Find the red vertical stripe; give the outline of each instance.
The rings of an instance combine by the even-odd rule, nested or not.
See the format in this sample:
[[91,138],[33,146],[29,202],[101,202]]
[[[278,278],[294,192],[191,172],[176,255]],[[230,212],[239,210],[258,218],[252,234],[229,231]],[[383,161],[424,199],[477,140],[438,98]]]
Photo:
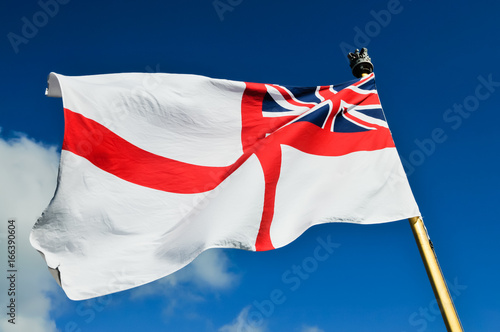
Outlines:
[[262,251],[274,249],[270,235],[270,229],[274,214],[276,190],[281,168],[281,150],[279,144],[271,144],[266,146],[266,148],[257,153],[257,155],[264,171],[265,183],[265,190],[263,210],[258,236],[257,237],[255,246],[257,251]]

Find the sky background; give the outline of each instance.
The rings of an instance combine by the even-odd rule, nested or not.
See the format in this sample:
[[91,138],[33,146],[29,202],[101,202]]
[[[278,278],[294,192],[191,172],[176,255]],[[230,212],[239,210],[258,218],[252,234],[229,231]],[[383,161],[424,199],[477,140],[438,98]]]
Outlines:
[[[445,330],[423,265],[407,220],[378,225],[330,224],[313,227],[290,245],[270,252],[210,249],[181,271],[146,286],[87,301],[70,301],[51,277],[42,258],[28,243],[29,230],[53,196],[64,126],[61,99],[44,97],[47,76],[51,71],[67,75],[81,75],[126,72],[160,72],[196,74],[233,80],[301,86],[328,85],[353,79],[345,53],[366,46],[374,64],[380,98],[413,191],[420,208],[465,331],[500,331],[500,286],[498,201],[500,188],[498,136],[500,89],[498,2],[492,1],[323,1],[277,1],[247,0],[165,1],[23,0],[2,2],[0,12],[0,90],[0,308],[0,331],[246,331],[253,332],[276,331],[318,332],[323,331],[381,331],[416,332]],[[6,307],[8,301],[6,235],[8,218],[15,218],[17,234],[16,326],[7,322]],[[310,261],[320,241],[329,239],[339,246],[305,276],[286,282],[295,267]]]

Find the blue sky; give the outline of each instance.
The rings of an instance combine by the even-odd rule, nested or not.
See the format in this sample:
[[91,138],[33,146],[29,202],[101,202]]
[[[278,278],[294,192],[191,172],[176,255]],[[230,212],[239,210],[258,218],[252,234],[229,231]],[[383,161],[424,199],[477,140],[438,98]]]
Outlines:
[[[396,331],[401,332],[444,331],[444,325],[436,309],[433,293],[407,221],[376,225],[329,224],[313,227],[291,244],[279,250],[258,253],[235,250],[209,250],[184,269],[171,276],[139,288],[88,301],[74,302],[68,299],[49,274],[41,257],[28,245],[29,230],[52,197],[57,175],[57,166],[64,128],[61,100],[44,97],[47,76],[51,70],[68,76],[123,72],[149,72],[186,73],[234,80],[304,86],[340,83],[352,79],[344,49],[367,46],[374,63],[380,97],[399,152],[463,324],[465,331],[500,331],[499,232],[496,209],[500,182],[497,127],[500,93],[498,2],[489,1],[441,1],[433,3],[415,0],[364,1],[252,1],[248,0],[192,1],[137,1],[22,0],[2,3],[1,20],[0,64],[2,71],[0,109],[0,222],[0,266],[6,274],[6,223],[9,217],[17,220],[18,307],[16,325],[8,324],[6,314],[0,316],[1,331],[238,331],[241,322],[253,322],[239,331]],[[294,269],[310,259],[320,242],[329,240],[339,245],[309,273],[291,280]],[[7,283],[0,283],[2,308],[6,302]]]

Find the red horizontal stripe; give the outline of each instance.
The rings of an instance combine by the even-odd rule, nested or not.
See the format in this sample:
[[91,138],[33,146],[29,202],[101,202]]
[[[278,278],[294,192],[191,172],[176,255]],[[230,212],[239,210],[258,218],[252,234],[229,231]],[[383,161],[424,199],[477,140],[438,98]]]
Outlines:
[[148,152],[130,143],[97,122],[65,108],[65,131],[63,149],[69,151],[86,159],[97,167],[126,181],[150,188],[174,193],[189,194],[205,192],[213,189],[222,182],[232,170],[233,165],[222,167],[214,167],[195,165],[171,159]]
[[322,129],[312,123],[304,121],[300,121],[292,124],[279,130],[267,138],[267,140],[272,140],[295,148],[303,152],[316,155],[329,156],[340,156],[359,151],[373,151],[395,146],[392,137],[388,128],[378,126],[370,124],[373,127],[378,127],[377,130],[371,130],[362,132],[346,133],[331,132],[327,129]]

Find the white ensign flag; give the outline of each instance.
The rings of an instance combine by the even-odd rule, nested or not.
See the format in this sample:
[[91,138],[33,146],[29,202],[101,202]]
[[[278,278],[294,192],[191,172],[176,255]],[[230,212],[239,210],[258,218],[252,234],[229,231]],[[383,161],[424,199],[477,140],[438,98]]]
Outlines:
[[51,73],[47,95],[63,97],[65,128],[57,188],[51,203],[34,226],[30,238],[33,247],[41,252],[70,299],[80,300],[108,294],[145,284],[179,270],[208,248],[236,248],[257,251],[285,246],[315,224],[337,222],[368,224],[395,221],[420,215],[395,147],[376,91],[374,74],[342,84],[299,88],[279,85],[230,81],[193,75],[135,73],[72,77]]

